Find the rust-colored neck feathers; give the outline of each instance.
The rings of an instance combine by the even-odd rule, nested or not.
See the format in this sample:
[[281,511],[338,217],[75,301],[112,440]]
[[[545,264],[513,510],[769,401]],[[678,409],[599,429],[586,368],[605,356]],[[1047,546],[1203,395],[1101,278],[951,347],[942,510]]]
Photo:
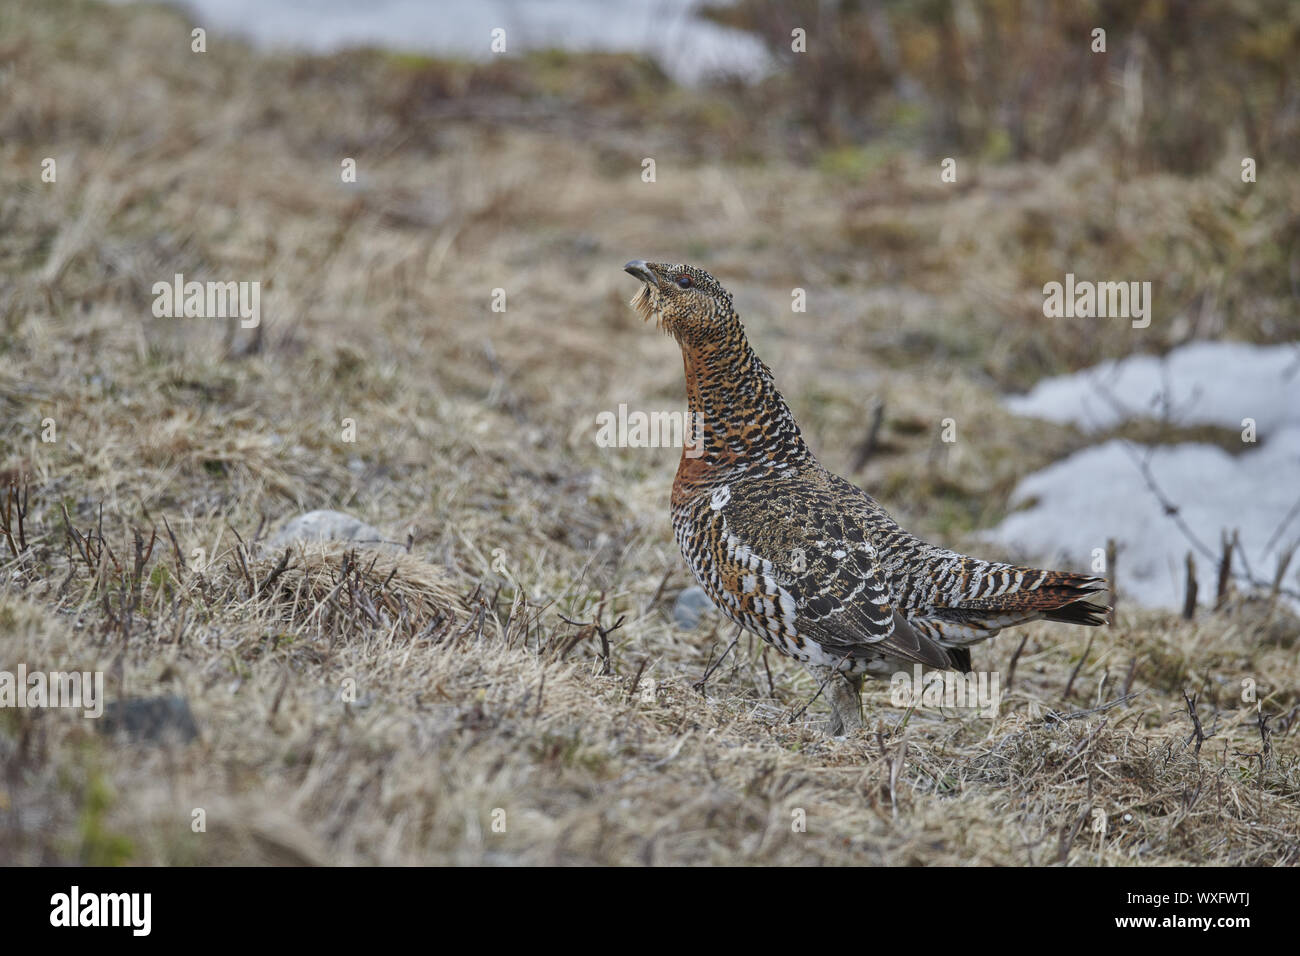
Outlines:
[[770,372],[749,345],[739,320],[733,317],[724,334],[697,341],[681,336],[690,420],[688,446],[684,447],[673,490],[674,505],[745,474],[795,467],[814,460],[787,405],[777,389]]

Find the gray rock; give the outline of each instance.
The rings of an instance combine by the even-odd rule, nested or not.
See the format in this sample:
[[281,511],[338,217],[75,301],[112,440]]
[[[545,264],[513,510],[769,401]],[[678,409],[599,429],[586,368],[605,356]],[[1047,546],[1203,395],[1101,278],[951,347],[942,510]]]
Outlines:
[[698,625],[702,614],[714,608],[712,602],[702,588],[697,586],[684,589],[679,593],[674,603],[672,615],[675,623],[684,630],[694,630]]
[[149,743],[188,743],[198,737],[199,730],[186,698],[177,696],[149,698],[132,698],[107,704],[97,726],[102,733],[111,736],[121,734],[136,742]]
[[316,510],[295,517],[284,525],[269,542],[267,546],[273,550],[283,548],[294,543],[333,540],[351,541],[377,547],[385,547],[402,550],[401,546],[387,540],[380,530],[348,514],[330,510]]

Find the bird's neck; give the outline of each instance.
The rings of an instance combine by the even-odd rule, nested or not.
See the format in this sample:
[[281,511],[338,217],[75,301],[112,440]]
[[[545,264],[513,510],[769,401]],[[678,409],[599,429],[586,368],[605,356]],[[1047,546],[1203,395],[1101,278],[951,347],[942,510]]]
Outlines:
[[742,334],[730,342],[682,343],[689,412],[688,433],[674,487],[674,502],[745,474],[798,467],[814,460],[786,403],[776,387],[768,368],[756,355]]

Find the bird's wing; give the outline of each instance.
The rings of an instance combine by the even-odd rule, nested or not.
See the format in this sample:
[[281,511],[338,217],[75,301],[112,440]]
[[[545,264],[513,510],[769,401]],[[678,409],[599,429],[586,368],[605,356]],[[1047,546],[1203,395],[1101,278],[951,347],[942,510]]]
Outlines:
[[829,482],[844,512],[858,514],[875,529],[875,541],[888,565],[896,569],[897,578],[891,582],[893,598],[914,631],[951,652],[996,635],[1001,629],[1041,619],[1088,625],[1105,624],[1109,607],[1089,603],[1086,598],[1108,588],[1105,579],[1075,573],[1041,570],[982,560],[927,544],[901,529],[867,493],[841,478],[831,476]]
[[864,525],[865,517],[851,510],[845,513],[824,486],[808,480],[786,479],[778,484],[734,482],[724,495],[715,495],[709,508],[718,524],[718,565],[732,609],[747,619],[759,621],[772,634],[799,642],[812,640],[830,657],[885,656],[936,667],[950,667],[950,658],[940,645],[914,630],[891,602],[890,591]]

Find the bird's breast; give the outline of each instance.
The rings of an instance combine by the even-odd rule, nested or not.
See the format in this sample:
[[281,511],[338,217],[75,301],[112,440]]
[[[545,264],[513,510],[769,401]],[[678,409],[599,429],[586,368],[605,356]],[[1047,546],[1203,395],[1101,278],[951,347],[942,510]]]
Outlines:
[[685,446],[681,457],[672,488],[671,503],[674,509],[684,506],[697,496],[709,494],[721,484],[725,483],[728,475],[734,473],[740,461],[739,456],[733,452],[725,450],[707,455],[694,454],[691,446]]

